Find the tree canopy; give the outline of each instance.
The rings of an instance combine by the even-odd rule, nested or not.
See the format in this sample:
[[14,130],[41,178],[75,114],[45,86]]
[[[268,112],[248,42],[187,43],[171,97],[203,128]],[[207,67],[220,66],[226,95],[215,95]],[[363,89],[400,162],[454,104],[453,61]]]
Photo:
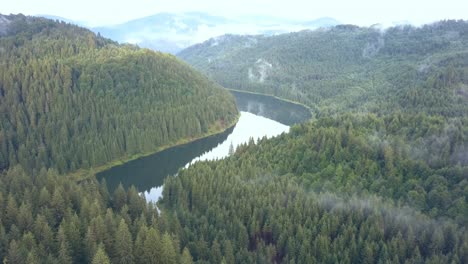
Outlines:
[[155,52],[129,45],[119,45],[80,27],[40,18],[13,15],[1,17],[8,21],[7,34],[0,37],[0,114],[0,170],[19,164],[26,170],[37,173],[42,167],[56,169],[61,173],[102,165],[117,159],[154,151],[159,147],[173,144],[182,139],[194,138],[224,128],[235,120],[237,112],[233,97],[225,90],[171,55]]

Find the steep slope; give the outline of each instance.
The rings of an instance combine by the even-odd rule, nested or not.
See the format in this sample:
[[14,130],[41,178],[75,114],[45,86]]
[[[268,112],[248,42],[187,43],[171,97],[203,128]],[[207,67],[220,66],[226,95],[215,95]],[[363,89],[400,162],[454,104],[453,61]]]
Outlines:
[[385,113],[391,111],[405,111],[416,112],[422,109],[427,112],[453,116],[467,115],[467,90],[466,63],[468,55],[468,23],[463,21],[444,21],[417,28],[407,26],[390,28],[384,31],[376,27],[370,28],[361,28],[354,26],[337,26],[329,30],[306,31],[269,37],[261,36],[237,36],[229,35],[210,40],[181,51],[178,56],[226,87],[241,89],[271,94],[299,101],[317,109],[317,113],[326,114],[334,114],[348,111]]
[[169,223],[157,210],[153,204],[148,204],[139,194],[137,189],[131,188],[126,191],[120,186],[112,195],[108,192],[105,183],[99,185],[94,178],[78,183],[66,177],[62,177],[53,170],[42,170],[38,175],[32,176],[16,165],[15,167],[0,173],[0,243],[0,258],[5,263],[109,263],[103,260],[109,259],[114,263],[153,263],[154,259],[164,259],[165,263],[175,263],[180,259],[192,259],[188,252],[183,253],[174,237],[170,235],[164,223]]
[[122,43],[132,43],[144,47],[165,52],[175,53],[188,46],[194,43],[194,39],[199,39],[199,27],[211,28],[228,23],[228,19],[221,17],[214,16],[204,13],[193,12],[189,13],[176,14],[170,13],[160,13],[149,16],[136,19],[116,25],[110,26],[104,26],[92,28],[94,32],[99,33],[106,37],[117,40]]
[[301,32],[271,37],[257,36],[225,36],[191,47],[178,55],[227,87],[271,94],[302,102],[315,110],[315,117],[308,123],[292,127],[290,133],[270,140],[265,139],[239,147],[227,160],[199,163],[167,179],[161,204],[180,226],[173,227],[185,238],[181,244],[189,249],[195,260],[216,261],[209,252],[217,252],[219,245],[229,249],[220,253],[221,257],[242,263],[468,263],[468,202],[468,96],[468,23],[461,21],[445,21],[419,28],[399,27],[382,32],[375,28],[360,28],[353,26],[340,26],[324,31]]
[[162,146],[174,144],[180,140],[198,137],[224,128],[235,120],[237,112],[233,97],[226,91],[171,55],[164,54],[129,46],[122,46],[96,35],[89,30],[63,23],[57,23],[47,19],[12,15],[0,17],[2,32],[0,39],[0,124],[0,168],[4,169],[19,163],[29,171],[36,171],[42,168],[56,168],[62,173],[102,165],[117,159],[124,159],[136,154],[153,152]]
[[[468,120],[446,126],[442,118],[429,117],[423,114],[410,118],[397,115],[382,119],[371,114],[323,118],[292,128],[290,133],[271,139],[265,139],[240,146],[232,156],[224,160],[199,163],[166,180],[161,207],[173,217],[173,232],[180,234],[182,247],[187,247],[195,260],[216,263],[219,257],[237,263],[466,263],[468,259],[468,233],[466,229],[468,222],[467,190],[468,161],[466,157],[466,144],[468,136]],[[465,156],[449,155],[451,145]],[[412,141],[418,142],[417,146],[407,144]]]

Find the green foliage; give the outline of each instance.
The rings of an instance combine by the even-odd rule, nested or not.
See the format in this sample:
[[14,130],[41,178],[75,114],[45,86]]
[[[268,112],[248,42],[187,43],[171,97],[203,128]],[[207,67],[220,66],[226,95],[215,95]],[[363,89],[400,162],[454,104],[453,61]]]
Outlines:
[[123,263],[468,263],[467,150],[468,127],[467,90],[467,22],[446,21],[419,28],[406,27],[392,28],[383,33],[374,28],[339,26],[327,31],[302,32],[270,37],[255,36],[219,38],[219,46],[202,44],[185,51],[179,55],[225,86],[277,95],[304,103],[315,111],[314,120],[291,128],[291,132],[270,140],[264,139],[239,146],[228,158],[218,161],[200,162],[166,180],[159,211],[133,188],[126,190],[121,186],[109,194],[105,182],[98,183],[92,178],[77,183],[59,174],[97,166],[135,154],[153,151],[159,147],[202,135],[215,127],[219,129],[234,120],[237,113],[233,99],[217,85],[171,56],[115,43],[76,26],[20,15],[0,17],[11,21],[0,39],[0,174],[0,259],[11,263]]
[[[333,169],[326,176],[319,172],[314,174],[306,172],[302,174],[294,170],[305,166],[299,156],[303,153],[300,149],[312,149],[323,141],[314,139],[314,133],[322,134],[322,129],[331,134],[335,128],[328,126],[320,127],[316,122],[293,129],[292,133],[272,140],[262,140],[256,144],[240,146],[234,155],[224,160],[197,163],[188,169],[180,171],[177,177],[167,177],[164,193],[178,194],[176,200],[163,194],[162,209],[169,213],[176,223],[171,230],[181,232],[181,247],[187,247],[197,262],[214,262],[222,254],[222,262],[233,263],[275,262],[280,263],[377,263],[381,262],[402,263],[409,261],[459,263],[465,242],[468,238],[466,230],[466,209],[455,211],[452,220],[446,217],[436,220],[407,205],[405,194],[407,188],[419,189],[418,184],[428,185],[423,175],[431,169],[426,166],[419,177],[403,174],[390,177],[386,172],[384,159],[379,166],[379,176],[370,176],[373,180],[368,180],[366,176],[356,176],[359,170],[366,170],[365,166],[352,168],[354,162],[365,162],[361,159],[374,155],[372,148],[358,156],[351,155],[345,160],[338,160],[324,167]],[[451,184],[455,194],[447,197],[447,204],[454,200],[463,199],[466,192],[457,190],[463,185],[460,173]],[[394,155],[394,168],[397,173],[404,169],[415,174],[413,166],[420,166],[408,160],[403,162]],[[335,176],[335,168],[341,165],[345,177]],[[374,190],[371,184],[376,181],[383,181],[381,189]],[[319,188],[303,186],[304,181],[308,181]],[[327,152],[335,147],[322,145],[323,150]],[[333,155],[344,155],[346,150],[341,149]],[[448,213],[441,207],[438,215]],[[350,136],[349,141],[353,142],[359,138]],[[224,250],[220,250],[220,244],[224,246]],[[431,208],[429,201],[425,206]],[[401,201],[397,203],[393,199]]]
[[[348,112],[363,112],[386,113],[400,111],[412,113],[423,112],[448,116],[468,116],[467,104],[468,84],[467,72],[468,44],[468,23],[464,21],[443,21],[417,28],[409,26],[391,28],[383,31],[378,28],[363,28],[352,26],[337,26],[328,30],[303,31],[275,36],[239,36],[227,35],[188,48],[180,52],[178,56],[226,87],[275,95],[303,103],[314,109],[317,115],[331,115]],[[218,45],[211,45],[215,40]]]
[[[111,195],[107,202],[99,190],[103,188],[96,180],[92,179],[77,183],[59,175],[52,170],[47,171],[43,170],[38,176],[32,177],[18,165],[0,175],[0,198],[6,200],[8,196],[11,201],[25,201],[20,206],[10,201],[11,209],[15,206],[19,214],[11,215],[11,222],[0,221],[0,257],[10,263],[109,263],[110,259],[114,263],[177,263],[182,255],[182,249],[176,241],[180,239],[177,234],[164,227],[155,230],[155,226],[160,222],[169,222],[160,215],[152,204],[147,204],[143,197],[133,197],[131,188],[126,195],[127,199],[121,207],[129,208],[131,202],[136,200],[144,206],[135,209],[135,217],[123,210],[115,208],[113,200],[119,198]],[[56,194],[56,189],[60,191],[64,212],[60,218],[56,218],[55,212],[57,204],[50,200],[44,202],[37,198],[46,192]],[[146,256],[156,251],[153,255],[153,262],[147,261]],[[23,208],[29,208],[25,218],[22,214]],[[32,219],[31,224],[25,225],[20,223],[29,223],[28,218]],[[189,260],[186,252],[183,259]]]
[[36,173],[42,168],[54,168],[62,173],[93,167],[133,155],[155,151],[159,147],[173,144],[182,139],[199,137],[215,127],[219,129],[236,119],[237,112],[233,97],[226,91],[172,56],[126,45],[119,45],[82,28],[63,23],[57,23],[46,19],[11,15],[1,17],[10,21],[8,34],[0,37],[0,146],[0,170],[20,164],[28,171]]
[[158,263],[158,260],[161,258],[162,252],[161,242],[160,235],[156,229],[154,228],[150,228],[146,234],[146,238],[143,245],[143,252],[142,250],[143,256],[142,263]]
[[110,262],[109,258],[105,252],[103,247],[104,246],[100,245],[93,259],[92,264],[110,264]]
[[[375,194],[413,207],[433,217],[448,217],[462,224],[468,224],[468,209],[466,201],[466,175],[468,175],[468,161],[463,156],[468,148],[466,144],[468,136],[468,122],[467,118],[447,119],[440,117],[421,115],[416,116],[397,114],[381,118],[371,114],[365,115],[345,115],[332,118],[321,118],[315,121],[293,127],[290,133],[270,140],[261,140],[258,147],[252,144],[239,147],[235,153],[243,158],[233,158],[232,163],[246,161],[250,164],[261,164],[254,168],[238,171],[252,175],[251,171],[272,173],[278,175],[288,174],[288,177],[295,177],[305,189],[317,192],[329,192],[347,194]],[[439,150],[447,148],[447,152]]]
[[[306,104],[314,111],[314,119],[308,123],[292,127],[289,134],[238,147],[234,155],[223,161],[199,163],[168,179],[163,192],[178,196],[164,197],[163,204],[182,225],[183,237],[203,237],[208,245],[232,239],[236,263],[267,262],[304,263],[464,263],[466,259],[468,212],[467,202],[468,148],[468,63],[468,23],[464,21],[443,21],[417,28],[409,26],[390,28],[385,31],[346,25],[325,30],[307,31],[276,36],[224,36],[216,39],[218,45],[211,45],[213,40],[185,49],[179,56],[226,87],[275,95]],[[197,261],[208,261],[206,256],[197,254],[200,246],[184,241]]]
[[128,264],[133,263],[133,256],[132,249],[133,247],[132,242],[132,238],[124,219],[122,219],[118,227],[114,241],[114,247],[115,247],[114,251],[115,255],[113,263],[117,263]]
[[162,263],[171,264],[176,264],[177,262],[177,256],[176,252],[174,248],[173,240],[169,234],[165,233],[162,237],[161,246],[161,256],[160,260]]
[[180,262],[182,264],[192,264],[193,262],[192,257],[188,249],[186,248],[184,248],[182,254]]

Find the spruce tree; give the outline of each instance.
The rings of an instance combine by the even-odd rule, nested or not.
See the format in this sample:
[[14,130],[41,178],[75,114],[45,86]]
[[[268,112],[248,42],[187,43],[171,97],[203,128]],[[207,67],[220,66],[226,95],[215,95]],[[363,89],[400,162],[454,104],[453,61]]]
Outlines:
[[114,245],[114,252],[115,254],[113,258],[113,263],[129,264],[134,263],[133,254],[133,246],[132,237],[130,233],[127,225],[123,219],[122,219],[119,224],[118,228],[115,234]]
[[92,264],[110,264],[110,260],[106,253],[102,244],[100,244],[92,260]]

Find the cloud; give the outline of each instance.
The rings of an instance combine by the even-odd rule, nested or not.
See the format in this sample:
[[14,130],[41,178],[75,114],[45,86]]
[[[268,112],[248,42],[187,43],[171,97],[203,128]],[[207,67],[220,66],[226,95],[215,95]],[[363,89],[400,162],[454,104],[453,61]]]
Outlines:
[[[233,17],[243,15],[263,15],[295,19],[312,19],[317,17],[330,16],[346,23],[368,26],[377,23],[388,23],[405,20],[418,24],[449,18],[456,19],[468,19],[468,2],[461,0],[429,1],[420,0],[408,1],[404,0],[384,1],[361,0],[349,1],[334,0],[324,1],[294,0],[284,1],[250,0],[223,1],[207,0],[192,1],[176,0],[169,1],[153,0],[134,0],[127,2],[119,2],[108,0],[97,1],[93,0],[83,0],[79,2],[63,0],[45,0],[39,1],[17,0],[2,2],[2,13],[22,13],[30,15],[41,14],[51,14],[78,20],[86,21],[94,25],[106,25],[122,23],[129,20],[162,12],[186,12],[201,11],[228,17]],[[105,12],[111,8],[112,12]]]

